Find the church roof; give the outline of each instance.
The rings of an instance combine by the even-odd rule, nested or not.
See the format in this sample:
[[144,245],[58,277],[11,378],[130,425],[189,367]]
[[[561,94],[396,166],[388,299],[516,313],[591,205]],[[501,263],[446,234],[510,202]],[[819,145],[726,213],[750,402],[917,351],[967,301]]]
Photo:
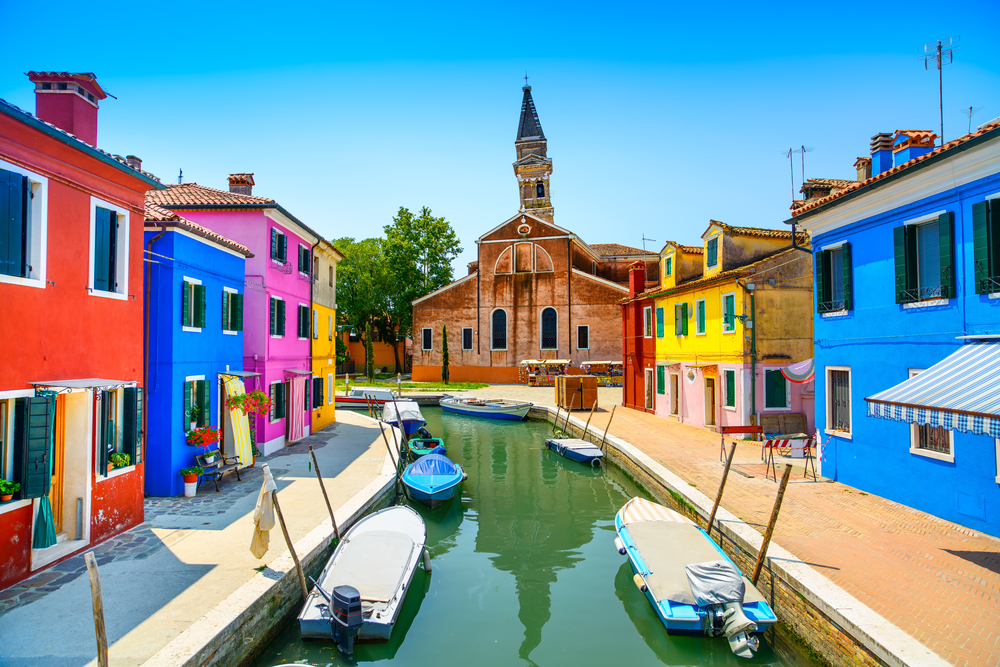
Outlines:
[[614,257],[628,257],[648,255],[657,255],[658,253],[615,243],[607,244],[588,244],[590,248],[603,257],[607,258]]
[[545,139],[531,94],[531,86],[523,86],[524,92],[518,132],[516,140],[518,141],[526,139]]

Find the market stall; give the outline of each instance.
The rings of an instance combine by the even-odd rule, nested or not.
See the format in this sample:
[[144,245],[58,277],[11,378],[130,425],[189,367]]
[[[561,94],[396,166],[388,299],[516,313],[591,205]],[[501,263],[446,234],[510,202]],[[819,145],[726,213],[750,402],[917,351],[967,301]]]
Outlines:
[[554,386],[556,378],[565,374],[567,366],[572,362],[568,359],[553,359],[545,360],[529,359],[520,361],[519,370],[519,381],[530,386]]
[[582,362],[580,365],[582,371],[586,374],[593,375],[597,377],[598,386],[613,386],[618,387],[622,386],[623,374],[623,365],[621,361],[593,361],[589,362]]

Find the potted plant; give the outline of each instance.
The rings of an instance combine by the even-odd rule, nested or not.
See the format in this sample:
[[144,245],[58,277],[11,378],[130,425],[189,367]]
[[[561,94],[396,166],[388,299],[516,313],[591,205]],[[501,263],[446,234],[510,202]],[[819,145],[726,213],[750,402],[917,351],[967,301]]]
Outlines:
[[0,502],[6,502],[12,500],[14,494],[20,490],[21,486],[18,482],[0,480]]
[[195,430],[197,427],[197,423],[201,413],[201,409],[198,405],[194,405],[189,408],[188,412],[190,423],[190,430]]
[[197,466],[181,469],[179,472],[183,478],[185,484],[184,497],[194,497],[196,494],[198,477],[204,472],[203,468]]
[[114,468],[123,468],[130,465],[130,457],[128,454],[121,452],[117,452],[110,455],[110,462]]
[[209,448],[220,440],[220,430],[206,425],[206,426],[195,428],[187,432],[186,437],[187,444],[196,447]]

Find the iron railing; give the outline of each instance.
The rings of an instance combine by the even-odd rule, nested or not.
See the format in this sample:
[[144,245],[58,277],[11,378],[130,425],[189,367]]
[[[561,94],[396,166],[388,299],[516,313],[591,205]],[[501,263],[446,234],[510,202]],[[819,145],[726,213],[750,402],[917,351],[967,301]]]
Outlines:
[[839,312],[847,310],[847,304],[846,300],[833,300],[835,301],[822,302],[818,304],[818,312],[822,314],[827,313]]

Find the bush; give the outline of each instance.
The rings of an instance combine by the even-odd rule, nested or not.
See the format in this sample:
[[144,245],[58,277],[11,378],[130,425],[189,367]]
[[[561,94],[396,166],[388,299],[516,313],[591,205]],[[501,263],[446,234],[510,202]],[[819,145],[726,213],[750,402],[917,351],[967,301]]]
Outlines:
[[8,481],[4,481],[0,480],[0,495],[11,495],[20,491],[21,487],[19,482]]

